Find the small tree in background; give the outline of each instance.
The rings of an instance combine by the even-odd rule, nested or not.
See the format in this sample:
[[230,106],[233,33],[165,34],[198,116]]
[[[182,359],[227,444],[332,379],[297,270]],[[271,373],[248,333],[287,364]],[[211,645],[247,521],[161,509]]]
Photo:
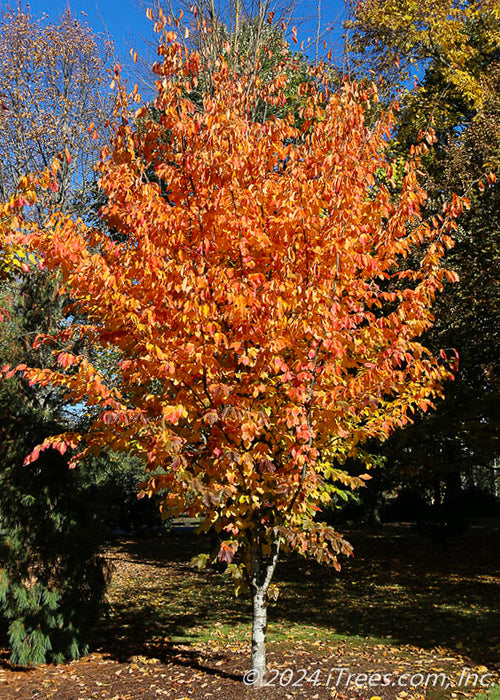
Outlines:
[[[26,380],[14,376],[0,379],[0,487],[2,494],[0,514],[0,612],[7,622],[12,664],[27,665],[76,658],[87,651],[90,634],[100,614],[105,590],[107,568],[99,553],[107,532],[104,504],[99,504],[96,475],[97,465],[84,464],[77,470],[68,470],[68,460],[55,450],[46,451],[34,464],[23,466],[24,457],[44,438],[73,424],[63,409],[64,397],[58,389],[30,387]],[[19,361],[51,364],[50,352],[44,347],[37,351],[31,350],[33,339],[40,331],[53,332],[57,330],[63,302],[54,291],[54,285],[47,272],[32,272],[5,283],[0,298],[8,314],[0,325],[0,353],[3,363]]]
[[[1,24],[0,59],[0,192],[4,202],[16,187],[20,178],[28,172],[48,168],[55,157],[60,157],[61,163],[51,194],[51,201],[63,210],[83,215],[92,195],[94,182],[95,145],[89,137],[87,128],[92,121],[97,127],[96,138],[103,139],[106,133],[105,123],[112,108],[107,87],[109,82],[108,69],[113,47],[105,37],[95,34],[88,26],[75,19],[68,10],[57,23],[49,22],[47,18],[34,18],[28,11],[8,10],[3,13]],[[38,213],[43,221],[43,211]]]
[[102,504],[99,513],[91,476],[83,466],[78,472],[68,470],[67,460],[55,451],[49,450],[33,465],[26,467],[14,461],[21,448],[30,448],[35,440],[41,438],[40,425],[31,426],[29,422],[33,415],[23,415],[23,408],[14,406],[19,409],[18,419],[24,430],[34,428],[28,441],[10,431],[8,449],[2,448],[2,474],[0,480],[5,503],[2,507],[0,525],[4,533],[0,541],[0,603],[2,615],[7,622],[12,664],[26,666],[74,659],[88,652],[88,645],[101,612],[107,581],[107,566],[98,553],[107,532]]
[[[188,96],[199,81],[200,56],[180,46],[161,12],[156,23],[162,33],[154,120],[146,106],[133,113],[122,87],[113,141],[100,160],[100,185],[107,202],[100,215],[122,238],[115,240],[56,210],[45,227],[31,226],[30,244],[50,269],[57,269],[86,323],[37,340],[54,348],[58,369],[16,367],[31,383],[62,388],[68,400],[96,407],[97,413],[85,435],[71,430],[44,441],[40,449],[81,448],[74,460],[108,447],[147,458],[149,478],[143,485],[143,495],[162,494],[162,512],[202,516],[201,529],[221,532],[220,560],[227,562],[237,582],[248,583],[253,605],[252,660],[256,684],[263,682],[265,671],[266,598],[281,547],[339,568],[338,556],[352,551],[340,534],[316,519],[333,494],[361,486],[365,477],[352,477],[342,466],[349,457],[365,457],[362,446],[369,438],[382,439],[409,421],[417,407],[426,410],[451,372],[415,339],[432,325],[431,303],[449,275],[440,260],[451,243],[447,232],[463,204],[456,198],[432,224],[423,223],[419,214],[426,197],[417,180],[418,161],[427,146],[418,144],[405,168],[401,191],[396,194],[386,153],[394,118],[388,111],[371,130],[365,126],[364,109],[377,95],[350,84],[333,93],[321,66],[300,87],[300,128],[291,114],[259,121],[252,118],[256,103],[283,104],[288,78],[278,67],[271,83],[230,70],[222,57],[213,66],[212,84],[198,109]],[[112,381],[85,357],[72,351],[72,343],[82,338],[120,353]],[[39,454],[38,447],[27,460],[31,464]],[[405,263],[411,251],[415,266]],[[147,174],[154,167],[154,182]]]

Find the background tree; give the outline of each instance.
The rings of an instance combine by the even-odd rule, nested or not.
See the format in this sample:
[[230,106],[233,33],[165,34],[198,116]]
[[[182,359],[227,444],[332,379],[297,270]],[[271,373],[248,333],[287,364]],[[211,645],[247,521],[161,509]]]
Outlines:
[[[282,29],[288,26],[295,4],[292,0],[228,0],[197,0],[194,4],[184,0],[156,0],[152,7],[158,14],[160,10],[169,17],[179,17],[183,25],[184,38],[191,48],[199,53],[202,61],[206,61],[207,65],[213,65],[217,58],[224,53],[226,42],[230,44],[234,60],[245,62],[245,72],[249,73],[255,66],[266,47],[266,42],[271,34],[275,34],[279,25],[283,23]],[[272,22],[268,21],[271,15]]]
[[[257,2],[242,0],[235,2],[189,2],[165,0],[157,0],[146,11],[151,20],[155,9],[175,19],[170,20],[176,29],[185,48],[195,51],[200,55],[200,67],[197,84],[191,86],[190,98],[202,108],[201,102],[205,93],[212,89],[212,75],[217,57],[223,56],[231,70],[254,76],[264,82],[272,82],[277,72],[285,72],[289,79],[287,86],[287,102],[283,105],[256,104],[254,118],[265,118],[264,111],[284,114],[295,108],[295,117],[301,102],[296,95],[298,85],[309,79],[307,68],[308,60],[301,51],[293,50],[285,38],[294,7],[294,2],[279,2],[267,0]],[[137,64],[136,72],[139,84],[146,86],[146,92],[155,90],[150,67],[156,58],[156,44],[147,44],[154,53],[154,57],[142,56],[133,50],[132,55]],[[294,38],[296,44],[296,28]]]
[[[187,96],[198,78],[200,55],[184,50],[167,28],[159,47],[157,119],[150,119],[147,106],[139,109],[140,128],[133,128],[124,89],[111,148],[102,154],[100,185],[108,201],[101,215],[123,237],[118,242],[56,210],[44,228],[31,227],[30,243],[50,269],[58,270],[86,323],[38,341],[53,344],[58,370],[17,368],[28,381],[61,388],[68,399],[98,407],[99,413],[84,435],[73,430],[44,441],[40,449],[81,448],[75,460],[106,446],[148,457],[149,478],[142,488],[145,495],[161,493],[163,513],[186,513],[203,517],[202,530],[214,529],[224,535],[218,557],[228,563],[236,580],[247,580],[253,601],[252,660],[256,681],[263,681],[265,661],[266,596],[281,546],[338,567],[337,555],[350,553],[350,547],[335,530],[315,520],[319,509],[337,492],[361,486],[364,478],[350,476],[342,466],[348,457],[363,456],[363,443],[370,438],[385,439],[394,428],[406,424],[415,408],[427,409],[450,371],[415,339],[433,323],[429,306],[447,277],[440,260],[450,242],[447,232],[463,205],[456,196],[440,222],[422,223],[420,213],[425,197],[415,174],[426,145],[417,146],[406,167],[400,194],[375,179],[382,170],[390,180],[392,166],[385,147],[394,119],[389,111],[371,130],[365,126],[364,107],[372,97],[352,84],[332,93],[317,70],[316,79],[299,87],[304,101],[301,128],[295,126],[293,116],[256,121],[251,118],[255,103],[281,104],[289,78],[281,72],[270,85],[231,70],[222,58],[213,71],[213,89],[204,97],[202,113]],[[71,347],[82,337],[121,353],[113,382]],[[422,252],[414,269],[399,264],[415,248]],[[155,163],[156,181],[146,177],[151,163]],[[166,18],[159,15],[158,28],[167,26]]]
[[[3,109],[0,118],[1,189],[6,199],[0,215],[1,239],[0,267],[1,277],[0,367],[10,363],[45,364],[55,366],[45,346],[34,351],[32,344],[37,334],[57,332],[73,320],[64,313],[65,299],[59,295],[59,278],[38,265],[38,259],[10,240],[13,233],[23,227],[20,207],[33,202],[33,179],[24,175],[25,171],[54,167],[46,197],[24,213],[29,219],[43,222],[52,204],[76,215],[86,215],[95,155],[87,129],[93,119],[102,124],[105,118],[106,59],[111,47],[66,13],[59,24],[47,24],[46,20],[35,20],[27,13],[10,11],[4,14],[0,44],[0,90]],[[70,473],[67,460],[53,450],[32,467],[23,466],[24,458],[38,442],[54,432],[75,425],[79,414],[65,411],[63,394],[12,377],[0,379],[0,453],[2,464],[0,483],[3,495],[0,505],[0,607],[3,623],[8,629],[13,663],[30,664],[76,657],[85,651],[91,628],[99,612],[104,592],[105,570],[98,552],[108,528],[97,506],[96,488],[99,480],[95,464],[87,464]]]
[[[348,4],[348,16],[345,23],[351,67],[382,81],[385,94],[394,96],[403,87],[410,87],[416,74],[421,75],[423,71],[438,71],[442,77],[441,110],[446,113],[446,98],[451,93],[458,94],[477,110],[491,91],[491,83],[488,76],[488,67],[494,57],[498,60],[499,28],[499,10],[497,0],[469,0],[463,3],[452,0],[425,0],[419,3],[408,0],[396,3],[377,0],[350,0]],[[418,94],[425,99],[426,89],[421,84],[409,97],[414,101]]]
[[[351,15],[347,23],[353,69],[366,77],[381,76],[381,90],[388,100],[397,93],[400,106],[395,132],[397,141],[392,147],[396,155],[404,160],[420,129],[432,126],[436,132],[436,145],[423,161],[424,185],[430,196],[426,206],[426,216],[437,215],[451,192],[469,195],[471,207],[461,220],[449,264],[459,274],[460,284],[447,287],[437,302],[435,327],[426,336],[425,343],[434,351],[440,347],[456,348],[460,357],[460,369],[444,403],[432,415],[422,416],[411,430],[398,434],[386,446],[388,456],[405,481],[405,475],[428,483],[436,503],[455,499],[478,465],[491,470],[499,453],[499,407],[498,382],[500,350],[498,293],[500,289],[498,194],[494,176],[484,177],[500,163],[499,79],[500,59],[500,9],[498,3],[478,0],[462,3],[445,0],[429,3],[384,3],[377,0],[351,3]],[[418,83],[411,84],[412,72],[420,76]],[[440,482],[447,485],[442,495]]]
[[[88,463],[72,473],[68,468],[68,460],[56,451],[49,451],[32,466],[23,466],[24,457],[44,438],[75,423],[75,418],[64,410],[64,395],[59,391],[33,387],[18,377],[0,379],[0,486],[3,496],[0,508],[0,610],[7,624],[12,663],[24,665],[75,658],[86,652],[90,633],[99,615],[106,584],[106,568],[98,552],[107,531],[103,508],[97,508],[95,466]],[[33,340],[39,332],[55,332],[60,326],[65,302],[47,271],[34,268],[28,273],[16,274],[4,281],[0,295],[0,305],[4,310],[4,318],[0,326],[0,356],[3,364],[16,362],[53,364],[46,348],[32,349]]]
[[0,184],[2,201],[6,201],[23,175],[48,168],[57,156],[61,161],[57,181],[54,185],[53,199],[56,204],[67,211],[75,211],[76,199],[80,200],[77,213],[84,213],[83,203],[91,191],[94,180],[95,151],[87,129],[92,123],[97,127],[92,133],[96,139],[105,135],[105,124],[111,108],[107,87],[108,80],[107,71],[112,53],[112,46],[106,38],[95,34],[85,25],[75,19],[68,10],[58,23],[49,23],[46,18],[36,19],[26,10],[7,10],[2,16],[0,51],[0,153],[1,157]]

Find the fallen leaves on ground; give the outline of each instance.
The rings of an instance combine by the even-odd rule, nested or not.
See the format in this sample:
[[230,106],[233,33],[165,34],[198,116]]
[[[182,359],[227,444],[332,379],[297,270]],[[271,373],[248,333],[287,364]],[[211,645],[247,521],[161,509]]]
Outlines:
[[[276,580],[281,595],[270,608],[268,687],[255,691],[243,684],[243,674],[248,670],[250,610],[247,601],[234,599],[228,579],[218,571],[198,572],[188,565],[192,555],[208,544],[187,533],[146,540],[120,540],[109,546],[108,555],[115,568],[109,594],[109,608],[90,655],[70,664],[23,670],[10,667],[6,649],[0,656],[0,699],[112,700],[214,698],[225,700],[304,698],[308,700],[459,700],[479,696],[481,700],[499,700],[499,684],[498,639],[491,633],[498,618],[495,606],[500,586],[497,550],[486,533],[472,532],[438,552],[427,541],[416,538],[411,530],[387,528],[380,534],[351,533],[357,556],[340,574],[295,558],[284,562]],[[468,558],[459,555],[466,547]],[[483,678],[488,687],[479,687]]]

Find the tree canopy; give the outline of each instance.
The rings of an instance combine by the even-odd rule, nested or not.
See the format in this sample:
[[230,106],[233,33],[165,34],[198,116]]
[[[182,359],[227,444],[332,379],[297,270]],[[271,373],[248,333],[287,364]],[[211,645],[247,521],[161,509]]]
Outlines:
[[[93,422],[84,434],[70,431],[46,440],[26,461],[32,463],[44,449],[78,449],[75,461],[106,446],[146,457],[150,476],[142,486],[144,495],[160,494],[164,513],[188,513],[203,517],[202,529],[213,528],[223,535],[218,557],[230,564],[236,579],[248,580],[254,604],[253,665],[262,681],[265,665],[265,599],[280,545],[337,567],[339,553],[350,554],[350,547],[337,532],[317,520],[317,514],[334,493],[361,486],[365,477],[353,477],[342,466],[348,457],[365,456],[362,445],[370,438],[384,439],[398,426],[407,425],[416,409],[427,410],[450,375],[451,358],[433,356],[417,339],[432,326],[431,304],[446,280],[456,278],[441,265],[455,219],[466,203],[455,196],[430,223],[420,216],[427,196],[418,183],[419,162],[428,149],[424,139],[413,148],[398,192],[387,147],[395,118],[389,110],[371,128],[366,126],[365,111],[377,92],[346,83],[339,91],[329,88],[329,71],[314,67],[311,80],[298,86],[301,105],[298,125],[291,114],[254,120],[254,104],[283,105],[289,76],[284,70],[269,82],[231,69],[222,56],[213,63],[211,84],[199,107],[188,96],[199,83],[200,55],[181,46],[161,12],[156,25],[161,30],[154,119],[146,106],[133,111],[138,91],[129,97],[121,86],[119,65],[114,69],[118,96],[113,140],[101,153],[99,186],[106,197],[100,216],[119,236],[111,236],[55,208],[43,227],[31,222],[25,241],[50,270],[58,270],[73,301],[72,310],[85,321],[38,338],[37,343],[53,347],[58,368],[4,367],[7,376],[19,371],[31,383],[62,388],[68,401],[95,407]],[[118,362],[109,373],[74,351],[74,342],[113,349]]]

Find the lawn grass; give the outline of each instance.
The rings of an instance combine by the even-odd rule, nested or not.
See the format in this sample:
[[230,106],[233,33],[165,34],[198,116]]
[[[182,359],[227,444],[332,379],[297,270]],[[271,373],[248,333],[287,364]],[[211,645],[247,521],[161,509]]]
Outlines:
[[[130,700],[207,698],[221,700],[377,700],[500,700],[500,618],[498,607],[500,588],[500,540],[498,531],[479,526],[445,541],[423,535],[408,526],[390,526],[377,530],[347,532],[356,554],[344,564],[340,573],[292,555],[279,563],[275,579],[280,596],[269,605],[268,648],[268,677],[276,681],[260,691],[244,686],[243,675],[249,667],[251,609],[247,598],[234,598],[231,579],[216,570],[199,571],[189,564],[192,557],[209,548],[208,540],[185,531],[150,538],[113,540],[105,553],[114,570],[108,593],[109,606],[89,656],[60,667],[46,666],[24,672],[9,665],[5,648],[0,655],[0,699],[57,698],[61,700]],[[391,683],[371,685],[372,674],[388,674]],[[437,677],[445,680],[423,684],[418,679]],[[337,677],[341,667],[356,680]],[[466,685],[459,682],[463,674],[473,680]]]
[[[444,671],[451,680],[451,688],[429,688],[421,697],[438,700],[450,697],[478,696],[481,687],[453,688],[463,669],[492,674],[490,681],[498,680],[500,649],[500,618],[498,608],[500,589],[499,533],[486,527],[474,528],[443,543],[423,536],[409,526],[390,526],[371,532],[353,530],[347,534],[355,549],[355,556],[344,562],[340,573],[291,554],[277,568],[275,583],[279,591],[278,599],[269,605],[268,644],[271,662],[284,669],[286,663],[318,664],[333,656],[354,669],[381,669],[397,675],[405,672]],[[239,655],[249,650],[251,611],[248,598],[234,598],[231,579],[216,570],[199,571],[190,565],[191,557],[209,548],[208,541],[186,531],[147,540],[120,540],[109,548],[110,559],[117,567],[109,594],[111,607],[106,636],[100,644],[109,646],[110,635],[117,654],[122,660],[140,652],[161,658],[166,649],[197,650],[220,659],[230,650]],[[498,700],[498,686],[484,690],[482,700]],[[410,697],[404,690],[398,697]]]
[[[388,527],[374,532],[353,531],[347,534],[355,548],[355,556],[345,562],[340,573],[292,555],[278,566],[275,579],[279,594],[278,600],[269,604],[269,636],[271,644],[301,641],[349,641],[352,645],[387,643],[416,645],[423,648],[445,647],[478,663],[493,663],[500,658],[500,620],[498,605],[500,589],[499,533],[483,528],[473,529],[445,543],[438,543],[423,537],[408,527]],[[235,599],[229,578],[214,571],[198,571],[189,565],[191,556],[208,548],[207,541],[188,532],[149,540],[119,542],[111,551],[120,561],[120,574],[114,579],[110,594],[112,605],[111,618],[116,629],[132,629],[145,635],[159,635],[172,641],[196,640],[203,643],[215,639],[236,643],[249,639],[250,606],[248,599]],[[127,574],[127,561],[131,566],[140,561],[148,565],[139,579]],[[126,600],[122,594],[124,587],[127,591]]]

